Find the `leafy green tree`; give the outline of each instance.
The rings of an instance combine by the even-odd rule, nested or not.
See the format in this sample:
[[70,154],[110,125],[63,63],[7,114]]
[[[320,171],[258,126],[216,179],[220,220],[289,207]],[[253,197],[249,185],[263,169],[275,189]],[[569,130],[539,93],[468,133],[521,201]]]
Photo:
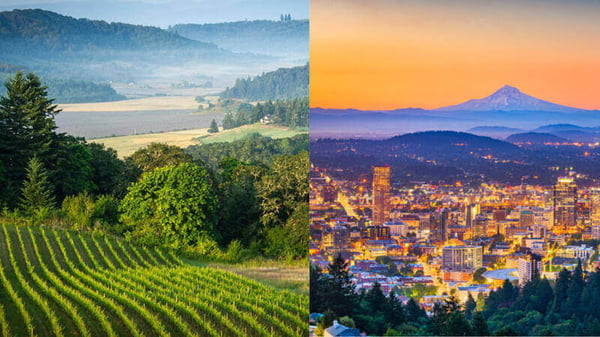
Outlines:
[[210,126],[207,131],[207,132],[211,133],[215,133],[219,132],[217,123],[214,118],[211,122]]
[[48,174],[41,161],[37,157],[33,157],[29,162],[27,169],[27,177],[23,185],[22,192],[22,196],[20,200],[20,208],[27,214],[32,215],[37,211],[44,208],[49,209],[54,207],[55,201],[51,184],[48,178]]
[[270,168],[270,174],[265,175],[261,180],[257,188],[259,197],[261,198],[262,218],[262,223],[268,228],[284,224],[289,217],[297,208],[298,203],[307,203],[309,190],[308,187],[308,175],[309,161],[307,151],[294,156],[281,156],[276,158]]
[[148,172],[158,168],[171,165],[174,166],[184,163],[192,163],[192,158],[187,154],[186,154],[182,148],[173,145],[169,145],[162,143],[152,143],[144,148],[138,150],[129,157],[134,164],[143,172]]
[[217,228],[222,238],[222,244],[226,245],[233,240],[238,240],[243,244],[247,246],[259,239],[261,209],[260,206],[260,200],[257,195],[256,186],[266,170],[258,166],[248,165],[233,159],[229,158],[222,160],[220,165],[221,177],[222,181],[219,186],[220,194],[220,203],[221,207],[219,223]]
[[67,196],[62,203],[62,211],[64,214],[66,219],[71,227],[78,230],[90,230],[93,225],[93,220],[95,205],[93,198],[87,192],[73,196]]
[[268,230],[267,235],[267,243],[266,252],[268,256],[275,257],[300,258],[307,257],[308,253],[309,235],[308,236],[309,208],[308,203],[298,203],[296,208],[283,226],[277,226]]
[[135,240],[147,244],[168,246],[177,249],[202,245],[215,246],[209,243],[219,240],[218,234],[215,229],[217,220],[217,195],[213,189],[213,185],[206,170],[194,164],[186,163],[176,166],[167,166],[145,173],[138,182],[133,184],[120,205],[121,221],[132,229],[131,237]]
[[91,194],[96,188],[94,181],[94,171],[92,167],[92,154],[82,139],[78,139],[74,137],[62,134],[57,136],[56,149],[56,160],[51,168],[51,179],[56,189],[56,194],[59,202],[69,195],[75,195],[86,192]]
[[519,334],[510,327],[508,325],[497,330],[494,334],[496,336],[519,336]]
[[90,164],[93,171],[93,182],[96,188],[94,191],[96,195],[114,195],[122,198],[126,192],[126,187],[134,180],[130,180],[126,174],[126,170],[125,163],[119,159],[115,150],[111,148],[105,148],[104,144],[92,143],[86,144],[91,156]]

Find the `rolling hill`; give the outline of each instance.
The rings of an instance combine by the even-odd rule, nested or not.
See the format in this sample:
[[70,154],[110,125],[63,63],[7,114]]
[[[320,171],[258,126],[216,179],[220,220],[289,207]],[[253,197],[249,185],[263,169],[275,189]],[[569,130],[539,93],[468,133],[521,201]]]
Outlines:
[[0,231],[0,330],[4,336],[268,336],[304,336],[309,331],[304,319],[308,316],[308,297],[274,289],[260,283],[218,269],[186,265],[177,257],[165,251],[129,245],[116,238],[94,236],[53,229],[3,225]]
[[213,43],[225,49],[237,52],[248,52],[258,54],[267,54],[276,56],[295,57],[306,60],[308,56],[309,36],[309,20],[276,21],[262,20],[254,20],[252,21],[244,21],[208,24],[180,24],[173,26],[168,30],[189,39]]

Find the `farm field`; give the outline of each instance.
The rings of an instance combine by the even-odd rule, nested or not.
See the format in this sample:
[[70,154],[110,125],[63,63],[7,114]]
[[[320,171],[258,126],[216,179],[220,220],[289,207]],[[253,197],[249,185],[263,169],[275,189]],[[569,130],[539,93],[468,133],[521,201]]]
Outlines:
[[206,128],[166,132],[125,136],[103,138],[91,139],[90,142],[102,143],[107,147],[114,148],[117,152],[119,157],[123,158],[130,155],[137,150],[148,145],[153,142],[159,142],[186,148],[191,145],[204,144],[219,142],[228,142],[242,138],[252,133],[256,133],[274,138],[279,138],[290,137],[302,133],[306,133],[306,131],[291,130],[285,127],[255,124],[256,125],[247,125],[213,134],[208,133]]
[[63,110],[63,112],[99,112],[136,111],[151,110],[155,111],[162,110],[196,110],[198,105],[194,96],[168,96],[164,97],[152,97],[108,102],[92,103],[59,104],[59,108]]
[[[112,102],[73,104],[62,104],[58,107],[63,109],[55,118],[59,132],[64,132],[76,136],[88,138],[96,138],[165,132],[196,128],[208,128],[213,118],[220,123],[224,113],[217,109],[202,111],[197,111],[199,105],[192,96],[173,96],[171,97],[155,97],[134,99]],[[211,96],[206,99],[210,101],[218,98]]]
[[0,331],[3,336],[302,336],[307,335],[308,297],[287,291],[278,290],[258,282],[217,268],[193,266],[166,251],[130,245],[119,239],[45,228],[2,225],[0,231]]

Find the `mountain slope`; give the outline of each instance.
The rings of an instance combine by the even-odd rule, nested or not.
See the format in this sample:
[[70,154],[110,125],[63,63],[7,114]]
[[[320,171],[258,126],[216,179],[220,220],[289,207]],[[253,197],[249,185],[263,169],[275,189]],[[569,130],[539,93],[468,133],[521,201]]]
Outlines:
[[121,23],[108,23],[104,21],[83,19],[77,19],[41,9],[27,9],[0,12],[0,41],[4,44],[8,44],[12,46],[32,46],[45,47],[55,51],[68,51],[75,52],[74,48],[97,49],[120,49],[131,50],[142,49],[193,48],[203,48],[217,50],[217,45],[190,40],[180,36],[156,27],[134,25]]
[[495,111],[499,110],[504,111],[541,111],[564,112],[576,112],[585,110],[560,105],[545,101],[523,93],[518,89],[509,85],[505,85],[491,95],[481,99],[472,99],[460,104],[434,109],[437,111]]

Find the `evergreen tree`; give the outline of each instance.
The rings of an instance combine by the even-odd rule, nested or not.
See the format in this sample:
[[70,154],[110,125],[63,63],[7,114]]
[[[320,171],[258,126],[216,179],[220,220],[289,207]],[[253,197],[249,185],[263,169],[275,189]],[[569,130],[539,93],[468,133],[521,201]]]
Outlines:
[[553,303],[552,312],[559,314],[561,314],[562,310],[567,298],[567,294],[570,282],[570,272],[563,268],[559,273],[558,277],[555,283],[554,290],[554,299]]
[[487,324],[481,312],[475,312],[473,320],[472,329],[472,334],[475,336],[489,336],[490,334]]
[[339,253],[328,266],[328,277],[326,281],[326,288],[323,295],[325,302],[324,304],[327,309],[331,309],[336,315],[338,317],[345,316],[351,314],[357,302],[355,288],[351,281],[351,275],[348,270],[348,261],[347,263]]
[[231,113],[230,112],[226,112],[224,118],[222,122],[223,129],[225,130],[230,129],[237,127],[237,126],[233,117]]
[[54,197],[52,193],[52,187],[48,179],[48,174],[44,167],[42,162],[36,157],[33,157],[29,162],[27,169],[27,178],[24,183],[22,190],[22,195],[20,205],[22,210],[26,213],[30,215],[43,208],[52,208],[54,205]]
[[470,321],[473,317],[473,314],[476,309],[477,304],[471,294],[469,292],[467,300],[465,303],[465,318]]
[[571,281],[567,293],[567,297],[565,305],[565,309],[563,313],[565,316],[569,316],[580,311],[581,301],[581,296],[583,291],[584,285],[581,262],[580,260],[572,274]]
[[426,315],[425,311],[423,310],[413,298],[410,298],[407,303],[405,310],[406,311],[407,319],[410,322],[417,322],[421,317],[425,317]]
[[0,198],[4,198],[7,204],[14,205],[18,199],[19,187],[26,174],[25,169],[30,159],[35,156],[43,163],[47,165],[55,159],[53,151],[56,133],[55,115],[60,111],[47,96],[47,89],[36,75],[30,73],[26,75],[18,71],[14,77],[10,78],[5,82],[6,96],[0,97],[0,161],[3,165],[6,182],[1,191]]
[[219,132],[217,123],[216,122],[214,118],[211,122],[210,126],[207,132],[211,133],[215,133]]

